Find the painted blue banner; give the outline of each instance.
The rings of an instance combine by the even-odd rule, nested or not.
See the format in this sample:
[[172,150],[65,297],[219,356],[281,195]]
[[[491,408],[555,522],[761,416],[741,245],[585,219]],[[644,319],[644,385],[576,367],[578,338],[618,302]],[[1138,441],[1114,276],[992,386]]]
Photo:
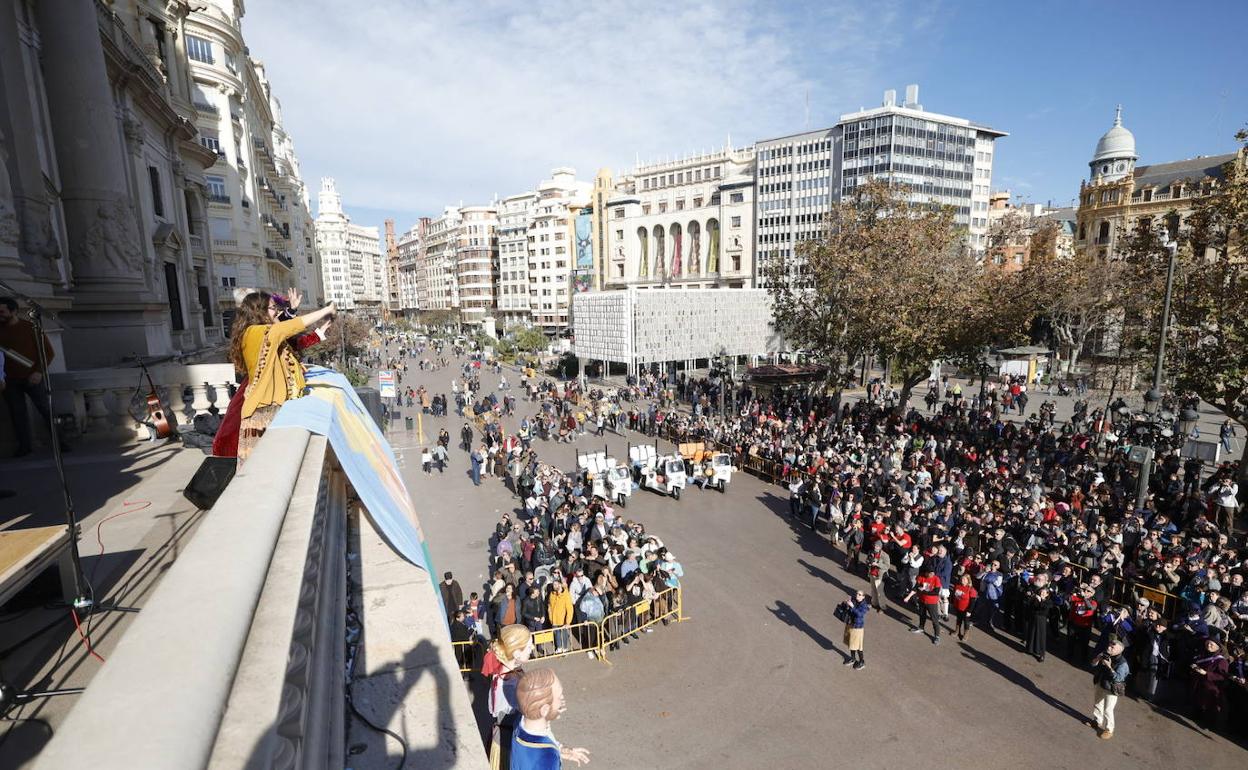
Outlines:
[[309,388],[308,396],[285,402],[272,422],[272,427],[300,427],[326,437],[376,529],[399,556],[429,572],[430,558],[413,504],[400,474],[393,450],[345,377],[335,371],[321,367],[309,367],[306,375]]

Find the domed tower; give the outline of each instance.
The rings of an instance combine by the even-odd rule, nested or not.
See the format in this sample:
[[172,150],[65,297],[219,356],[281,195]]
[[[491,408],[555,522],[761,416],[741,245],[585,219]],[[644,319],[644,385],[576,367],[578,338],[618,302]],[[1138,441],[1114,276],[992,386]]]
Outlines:
[[1113,126],[1100,138],[1093,158],[1090,162],[1090,179],[1094,181],[1111,182],[1120,180],[1133,173],[1137,158],[1134,135],[1122,125],[1121,114],[1121,105],[1118,105]]

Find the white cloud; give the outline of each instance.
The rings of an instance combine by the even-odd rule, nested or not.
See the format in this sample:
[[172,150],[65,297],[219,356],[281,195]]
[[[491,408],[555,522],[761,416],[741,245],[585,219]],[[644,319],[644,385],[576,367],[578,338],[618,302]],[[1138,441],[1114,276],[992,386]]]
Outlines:
[[573,165],[586,180],[601,166],[626,171],[638,154],[643,161],[721,146],[730,133],[735,145],[804,129],[805,95],[809,92],[813,127],[832,124],[839,113],[857,107],[861,97],[891,86],[876,80],[876,62],[925,19],[880,3],[866,10],[845,0],[783,10],[761,0],[736,0],[682,4],[646,0],[611,4],[558,0],[539,3],[343,2],[339,0],[249,2],[243,30],[253,54],[265,62],[313,192],[320,176],[335,176],[348,205],[434,214],[447,204],[477,202],[531,188],[555,166]]

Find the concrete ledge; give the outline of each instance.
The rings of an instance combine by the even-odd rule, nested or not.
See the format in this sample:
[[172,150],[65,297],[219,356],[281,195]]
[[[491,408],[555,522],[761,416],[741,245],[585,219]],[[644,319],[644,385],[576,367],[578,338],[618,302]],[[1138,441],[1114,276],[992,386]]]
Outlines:
[[[358,517],[359,566],[354,568],[352,591],[362,616],[363,632],[352,690],[355,706],[371,721],[404,737],[409,746],[408,767],[448,770],[488,770],[489,763],[480,738],[467,687],[459,673],[435,582],[428,573],[400,559],[383,541],[365,516]],[[353,746],[364,745],[364,751],[351,759],[354,770],[392,770],[401,747],[391,739],[352,719],[347,742]]]
[[273,553],[302,464],[290,458],[303,458],[311,435],[303,429],[271,429],[243,469],[207,515],[190,544],[160,584],[119,645],[40,756],[36,767],[51,770],[89,765],[96,770],[110,769],[179,770],[206,765],[244,648]]

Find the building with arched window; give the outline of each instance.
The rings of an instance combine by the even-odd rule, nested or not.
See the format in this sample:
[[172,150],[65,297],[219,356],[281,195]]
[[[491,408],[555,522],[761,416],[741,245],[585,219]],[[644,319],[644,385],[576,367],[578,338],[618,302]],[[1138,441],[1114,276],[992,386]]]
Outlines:
[[1081,253],[1096,253],[1104,257],[1114,256],[1118,239],[1129,229],[1163,223],[1171,233],[1176,233],[1193,210],[1196,201],[1210,193],[1221,181],[1225,164],[1232,162],[1244,163],[1244,152],[1198,157],[1191,159],[1139,166],[1134,134],[1122,124],[1122,109],[1119,105],[1112,127],[1099,139],[1089,165],[1090,171],[1088,180],[1081,182],[1076,216],[1075,249]]
[[635,168],[616,185],[616,193],[608,199],[605,222],[607,254],[602,260],[606,275],[604,288],[746,288],[753,284],[753,255],[754,148],[728,149]]

